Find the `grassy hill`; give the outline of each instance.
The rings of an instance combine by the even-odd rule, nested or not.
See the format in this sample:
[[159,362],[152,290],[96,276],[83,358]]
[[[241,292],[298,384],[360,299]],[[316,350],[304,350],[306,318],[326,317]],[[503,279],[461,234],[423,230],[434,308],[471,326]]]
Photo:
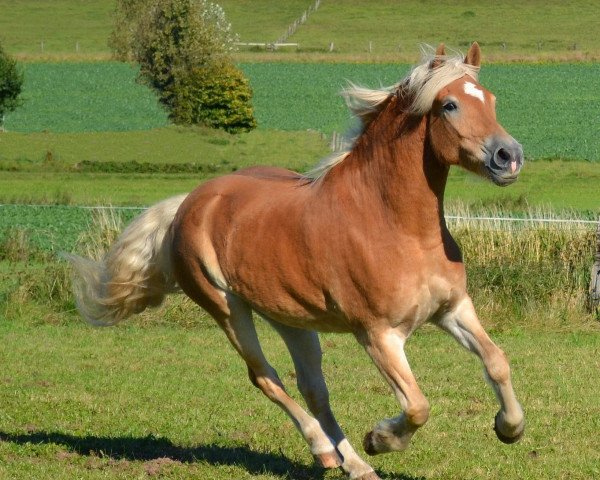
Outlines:
[[[413,61],[419,44],[443,42],[463,50],[470,41],[477,40],[484,46],[486,57],[498,61],[531,60],[596,60],[600,58],[600,37],[596,35],[598,2],[578,0],[573,2],[504,0],[492,3],[469,0],[436,2],[417,0],[400,2],[385,0],[376,2],[349,0],[329,1],[325,0],[288,41],[299,43],[299,49],[269,53],[264,51],[239,51],[239,59],[257,61],[269,60],[372,61]],[[110,58],[107,39],[112,27],[111,13],[114,8],[114,0],[98,0],[90,3],[73,0],[0,0],[0,40],[7,50],[22,59],[37,59],[41,58],[83,60]],[[285,32],[288,26],[312,4],[314,0],[292,0],[284,2],[273,0],[222,0],[221,3],[242,42],[273,42]],[[333,52],[328,52],[331,42],[334,46]]]

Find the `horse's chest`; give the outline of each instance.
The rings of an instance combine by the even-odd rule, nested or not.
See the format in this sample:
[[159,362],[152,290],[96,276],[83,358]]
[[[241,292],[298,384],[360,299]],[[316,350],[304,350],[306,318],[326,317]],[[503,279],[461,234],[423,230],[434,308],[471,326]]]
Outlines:
[[459,296],[460,286],[455,284],[448,278],[433,275],[423,280],[419,285],[413,285],[409,291],[401,288],[396,302],[390,312],[389,317],[393,326],[406,326],[410,331],[419,326],[449,307],[453,302],[453,298]]
[[371,279],[370,287],[365,290],[365,300],[364,305],[373,321],[386,322],[394,327],[404,326],[409,332],[449,308],[457,299],[462,297],[465,290],[464,271],[461,264],[454,264],[441,259],[436,262],[422,261],[416,269],[413,262],[412,268],[395,268],[391,265],[387,265],[388,270],[383,279]]

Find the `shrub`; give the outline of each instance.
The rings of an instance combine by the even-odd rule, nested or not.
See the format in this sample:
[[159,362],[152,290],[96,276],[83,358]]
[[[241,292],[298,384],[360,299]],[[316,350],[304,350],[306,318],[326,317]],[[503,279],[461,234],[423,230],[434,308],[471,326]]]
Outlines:
[[238,68],[228,63],[210,65],[193,69],[186,75],[174,84],[173,89],[174,106],[171,111],[171,118],[175,123],[186,124],[203,124],[210,127],[221,128],[231,133],[250,130],[256,127],[256,123],[250,103],[252,94],[248,81]]
[[23,79],[23,75],[17,68],[16,61],[9,56],[0,45],[0,132],[4,127],[4,122],[5,114],[15,110],[22,103],[20,96],[22,89]]

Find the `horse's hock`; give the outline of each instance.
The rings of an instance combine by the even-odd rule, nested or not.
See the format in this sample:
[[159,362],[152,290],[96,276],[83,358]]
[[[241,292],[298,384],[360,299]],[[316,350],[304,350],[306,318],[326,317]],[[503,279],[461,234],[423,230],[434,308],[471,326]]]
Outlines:
[[591,270],[591,276],[589,292],[589,304],[591,312],[598,311],[600,312],[600,218],[599,220],[596,238],[597,238],[595,260]]

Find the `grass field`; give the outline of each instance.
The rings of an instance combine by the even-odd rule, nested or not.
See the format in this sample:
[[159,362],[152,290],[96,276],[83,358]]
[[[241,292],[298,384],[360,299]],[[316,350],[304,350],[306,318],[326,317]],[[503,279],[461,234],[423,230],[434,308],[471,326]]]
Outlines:
[[[470,41],[479,40],[494,60],[563,60],[596,59],[600,57],[600,41],[595,34],[598,2],[580,0],[569,2],[535,0],[527,2],[505,0],[491,4],[471,0],[434,2],[408,1],[399,6],[395,1],[364,2],[343,0],[335,2],[323,2],[320,9],[287,41],[300,43],[298,50],[269,53],[263,51],[239,52],[238,57],[258,61],[319,59],[323,61],[386,61],[397,60],[412,61],[415,49],[423,42],[437,44],[440,40],[463,50]],[[107,44],[112,22],[113,1],[77,2],[73,0],[21,0],[17,2],[0,0],[0,40],[10,52],[24,59],[52,58],[77,60],[86,59],[107,59],[110,54]],[[243,42],[273,42],[285,32],[289,26],[314,0],[297,0],[282,2],[271,0],[222,0],[222,4],[235,30]],[[327,52],[332,41],[334,52]]]
[[[339,472],[324,473],[312,466],[310,454],[287,418],[248,382],[244,365],[215,326],[198,312],[196,328],[135,324],[112,329],[94,329],[77,323],[62,325],[43,324],[43,319],[26,322],[0,322],[2,376],[0,380],[0,478],[21,479],[41,478],[68,479],[190,478],[280,480],[344,479]],[[535,480],[542,479],[592,479],[600,475],[599,410],[597,395],[600,385],[596,372],[600,366],[600,332],[552,334],[537,332],[494,334],[495,339],[511,357],[515,388],[527,414],[527,432],[521,443],[510,446],[499,443],[492,430],[492,420],[498,406],[482,378],[479,363],[445,335],[432,330],[415,335],[406,348],[419,383],[433,408],[429,423],[417,434],[409,451],[370,458],[383,480],[430,480],[450,478]],[[323,336],[325,373],[330,386],[333,408],[348,436],[360,452],[361,437],[379,419],[395,414],[399,408],[387,386],[350,336]],[[281,343],[267,327],[258,328],[267,354],[296,398],[293,369]]]

